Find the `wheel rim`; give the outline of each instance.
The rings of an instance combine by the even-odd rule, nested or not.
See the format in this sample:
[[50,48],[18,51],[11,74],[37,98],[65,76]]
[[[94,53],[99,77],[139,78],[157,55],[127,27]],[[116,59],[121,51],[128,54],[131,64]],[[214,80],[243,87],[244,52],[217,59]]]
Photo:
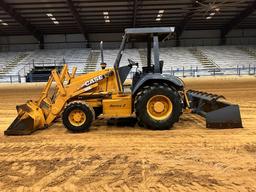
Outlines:
[[84,124],[86,120],[86,116],[84,112],[82,110],[78,109],[71,111],[68,117],[70,123],[74,126],[80,126]]
[[151,118],[158,120],[163,120],[167,118],[171,115],[173,109],[173,105],[170,99],[167,97],[163,95],[155,95],[148,100],[147,105],[147,112]]

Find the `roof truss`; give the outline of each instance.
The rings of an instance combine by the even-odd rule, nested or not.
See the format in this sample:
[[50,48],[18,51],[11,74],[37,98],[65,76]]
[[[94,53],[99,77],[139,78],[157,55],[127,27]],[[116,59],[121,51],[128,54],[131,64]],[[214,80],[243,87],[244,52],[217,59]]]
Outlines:
[[36,29],[36,27],[31,24],[17,12],[9,5],[3,0],[0,0],[0,7],[11,16],[14,20],[20,24],[40,42],[43,41],[43,35],[40,31]]
[[66,1],[71,12],[75,20],[78,25],[79,28],[81,32],[84,36],[87,41],[89,40],[86,30],[84,26],[77,10],[72,0],[66,0]]
[[256,9],[256,0],[254,0],[254,2],[250,5],[243,11],[235,17],[225,25],[221,31],[221,35],[222,39],[225,39],[226,35],[234,28],[245,19],[253,13]]

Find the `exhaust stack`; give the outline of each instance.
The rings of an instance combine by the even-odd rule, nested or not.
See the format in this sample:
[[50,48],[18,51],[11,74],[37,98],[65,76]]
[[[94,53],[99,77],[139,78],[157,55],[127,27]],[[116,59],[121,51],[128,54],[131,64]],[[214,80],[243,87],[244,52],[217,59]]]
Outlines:
[[107,64],[104,62],[104,54],[103,45],[103,41],[101,41],[100,44],[101,58],[101,64],[100,64],[102,69],[104,70],[105,69]]

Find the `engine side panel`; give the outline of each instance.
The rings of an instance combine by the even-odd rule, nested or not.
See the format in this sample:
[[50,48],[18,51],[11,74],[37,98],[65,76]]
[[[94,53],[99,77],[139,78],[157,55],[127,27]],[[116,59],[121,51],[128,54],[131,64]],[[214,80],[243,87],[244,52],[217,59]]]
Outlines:
[[105,99],[102,101],[103,105],[103,114],[108,117],[116,117],[114,118],[121,117],[127,117],[131,116],[132,112],[132,99],[131,95],[124,95],[126,96],[120,95],[121,96],[117,95],[117,96],[112,95],[114,96],[110,99]]

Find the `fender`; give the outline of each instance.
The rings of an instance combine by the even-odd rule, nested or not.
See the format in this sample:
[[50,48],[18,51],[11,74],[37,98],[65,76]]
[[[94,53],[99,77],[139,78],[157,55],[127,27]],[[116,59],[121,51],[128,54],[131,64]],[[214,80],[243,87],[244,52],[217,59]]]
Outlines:
[[154,73],[156,74],[149,73],[151,74],[147,74],[140,78],[140,79],[132,88],[132,94],[134,95],[141,87],[150,82],[163,82],[174,87],[178,90],[182,90],[184,88],[184,84],[182,80],[179,78],[175,76],[164,74]]

